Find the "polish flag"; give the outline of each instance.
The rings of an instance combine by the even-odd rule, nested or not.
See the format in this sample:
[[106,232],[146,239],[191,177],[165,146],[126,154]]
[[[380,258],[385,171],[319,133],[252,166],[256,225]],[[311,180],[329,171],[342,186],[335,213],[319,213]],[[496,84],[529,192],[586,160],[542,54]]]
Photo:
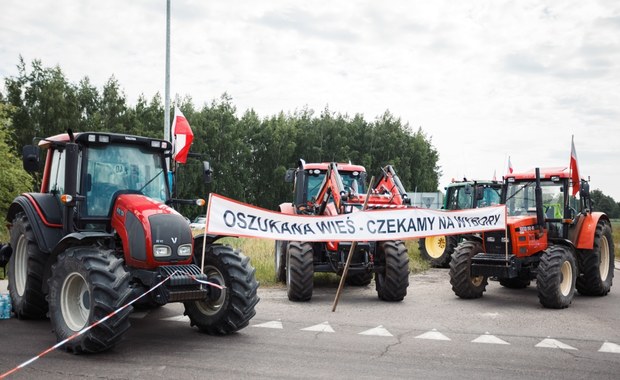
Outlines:
[[186,163],[187,158],[193,138],[193,133],[187,120],[179,108],[175,105],[175,110],[172,127],[172,131],[174,138],[174,142],[173,159],[180,163]]
[[570,174],[572,181],[573,185],[573,189],[572,194],[574,196],[579,192],[580,188],[580,177],[579,173],[577,156],[574,143],[574,136],[572,136],[571,141],[570,169],[571,174]]
[[511,174],[513,173],[513,167],[510,159],[510,155],[508,158],[508,173]]

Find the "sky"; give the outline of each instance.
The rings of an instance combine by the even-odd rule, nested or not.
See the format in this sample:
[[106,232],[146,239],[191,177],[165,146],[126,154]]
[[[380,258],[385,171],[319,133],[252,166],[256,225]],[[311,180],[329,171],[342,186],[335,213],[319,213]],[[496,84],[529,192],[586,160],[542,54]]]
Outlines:
[[[365,1],[361,0],[319,1],[233,0],[225,1],[171,0],[171,94],[189,95],[197,107],[228,93],[240,114],[252,108],[262,117],[309,108],[319,113],[325,109],[347,115],[361,114],[371,122],[388,110],[414,130],[421,128],[439,153],[440,189],[453,179],[498,179],[506,172],[509,157],[515,172],[537,167],[568,166],[573,135],[582,178],[590,178],[591,189],[599,189],[620,202],[620,2],[616,0],[501,0],[423,1],[415,0]],[[38,0],[3,0],[0,4],[0,79],[16,75],[20,54],[27,63],[39,58],[45,67],[59,65],[70,82],[76,83],[86,75],[98,89],[114,75],[132,105],[142,93],[148,100],[165,89],[166,0]]]

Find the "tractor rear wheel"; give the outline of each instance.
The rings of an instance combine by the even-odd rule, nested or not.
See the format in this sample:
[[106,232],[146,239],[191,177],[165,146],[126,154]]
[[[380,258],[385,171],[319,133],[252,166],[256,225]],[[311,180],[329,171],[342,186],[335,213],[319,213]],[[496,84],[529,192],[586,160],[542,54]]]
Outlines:
[[603,296],[609,293],[613,281],[614,271],[614,246],[612,236],[611,227],[607,222],[599,221],[596,228],[594,240],[594,245],[592,250],[584,250],[578,252],[582,274],[577,278],[576,287],[580,294],[591,296]]
[[286,272],[287,294],[290,301],[307,301],[311,299],[313,291],[314,260],[313,253],[313,247],[311,242],[290,242],[287,249]]
[[432,236],[419,239],[418,244],[421,257],[430,263],[431,266],[437,268],[445,268],[449,267],[450,260],[458,241],[457,237],[453,236],[445,236]]
[[408,251],[403,241],[385,241],[377,243],[377,251],[378,267],[383,267],[383,269],[375,273],[376,290],[379,298],[385,301],[395,302],[402,301],[406,295],[409,284],[409,262]]
[[[228,246],[217,244],[207,246],[204,261],[204,271],[209,281],[225,287],[222,290],[211,286],[208,298],[203,301],[190,301],[184,302],[185,314],[189,317],[191,326],[197,326],[199,330],[211,335],[226,335],[237,331],[247,326],[251,318],[256,314],[255,307],[259,300],[257,290],[259,285],[255,277],[255,270],[250,261],[243,253]],[[202,263],[202,252],[194,256],[195,262]]]
[[8,272],[8,287],[12,300],[12,307],[17,317],[21,319],[44,319],[49,308],[42,290],[45,265],[48,255],[40,251],[35,239],[31,224],[24,212],[16,214],[11,230],[11,246],[13,251],[9,261]]
[[358,286],[362,287],[364,286],[368,286],[372,280],[373,274],[370,272],[366,272],[364,273],[348,274],[346,279],[345,280],[346,284],[353,286]]
[[450,281],[452,289],[457,296],[461,298],[468,299],[481,298],[485,290],[488,283],[487,277],[482,275],[476,276],[471,276],[471,260],[474,255],[483,251],[482,246],[478,241],[464,241],[455,248],[450,265]]
[[574,256],[569,248],[561,245],[553,245],[543,251],[538,268],[537,281],[538,297],[541,304],[545,307],[559,309],[568,307],[572,301],[574,296],[577,273],[577,268]]
[[288,241],[283,241],[275,240],[275,258],[274,262],[275,272],[275,278],[277,282],[286,282],[286,260]]
[[[130,275],[124,266],[124,260],[115,256],[113,250],[103,249],[94,247],[71,247],[59,255],[57,261],[52,267],[52,273],[48,283],[50,291],[48,297],[51,323],[59,342],[69,338],[78,332],[115,312],[130,301],[131,293],[129,286]],[[98,325],[66,342],[63,347],[66,351],[76,353],[94,353],[106,350],[117,344],[130,326],[129,317],[133,306],[128,306]]]

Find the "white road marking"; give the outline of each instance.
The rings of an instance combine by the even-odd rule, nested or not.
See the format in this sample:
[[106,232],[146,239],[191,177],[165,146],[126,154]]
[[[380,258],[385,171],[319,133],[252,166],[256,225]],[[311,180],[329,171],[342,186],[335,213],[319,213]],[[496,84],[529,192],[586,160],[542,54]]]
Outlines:
[[615,353],[619,353],[620,355],[620,345],[614,343],[608,342],[604,342],[600,349],[597,351],[600,352]]
[[389,337],[393,336],[390,332],[381,325],[378,325],[380,326],[358,333],[360,335],[381,336],[384,336]]
[[253,327],[258,327],[276,329],[283,329],[283,326],[281,321],[279,320],[274,320],[276,321],[271,321],[259,324],[253,325]]
[[554,339],[548,338],[543,340],[534,347],[543,348],[558,348],[568,350],[576,350],[578,349],[571,346]]
[[172,321],[179,322],[190,322],[190,318],[184,315],[181,315],[179,316],[164,318],[162,320]]
[[415,338],[422,339],[439,340],[450,341],[451,339],[436,330],[436,329],[432,329],[432,330],[420,335],[415,337]]
[[327,321],[326,322],[305,328],[300,329],[303,331],[327,332],[331,332],[331,333],[335,332],[332,328]]
[[496,344],[508,345],[511,344],[493,335],[491,335],[487,332],[484,333],[486,334],[480,336],[473,340],[472,341],[473,343],[477,343]]

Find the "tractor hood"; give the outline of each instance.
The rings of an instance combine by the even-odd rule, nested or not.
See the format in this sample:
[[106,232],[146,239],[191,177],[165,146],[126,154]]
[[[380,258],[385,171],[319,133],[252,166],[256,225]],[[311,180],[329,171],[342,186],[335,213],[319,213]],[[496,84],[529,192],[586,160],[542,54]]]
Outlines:
[[187,220],[173,209],[162,203],[140,194],[121,194],[117,198],[113,207],[111,225],[121,238],[128,265],[146,269],[150,269],[169,264],[191,264],[193,248],[193,237]]

